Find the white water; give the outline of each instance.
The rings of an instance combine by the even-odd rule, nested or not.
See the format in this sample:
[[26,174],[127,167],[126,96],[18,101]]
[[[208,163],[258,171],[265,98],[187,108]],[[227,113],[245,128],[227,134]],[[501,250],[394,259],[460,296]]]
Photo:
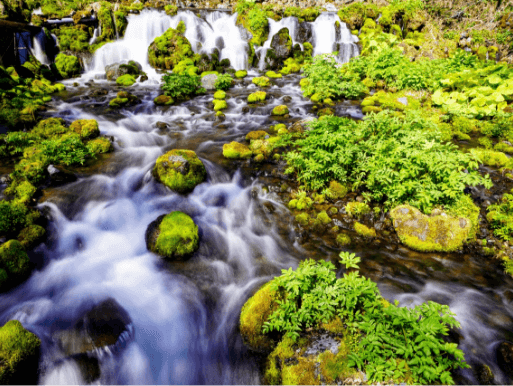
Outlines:
[[41,64],[45,65],[49,65],[51,63],[50,62],[46,54],[42,48],[37,38],[35,36],[32,41],[33,45],[33,53],[36,58]]
[[161,11],[153,10],[144,10],[138,15],[129,15],[128,20],[128,25],[123,39],[105,45],[96,52],[92,63],[88,65],[86,69],[90,75],[103,74],[107,65],[134,60],[140,63],[150,79],[156,80],[160,78],[150,65],[148,59],[148,48],[155,38],[161,36],[170,28],[176,28],[179,22],[183,21],[186,26],[185,37],[190,41],[194,53],[211,53],[214,48],[218,48],[220,52],[220,59],[228,58],[235,69],[247,69],[247,43],[241,38],[239,30],[235,24],[236,14],[232,15],[217,11],[209,14],[206,21],[198,17],[192,11],[181,11],[176,16],[170,17]]
[[[356,36],[351,34],[345,23],[341,21],[337,14],[328,12],[324,12],[315,21],[311,23],[313,30],[314,48],[313,55],[331,53],[337,50],[337,44],[339,47],[339,52],[338,59],[343,63],[348,62],[350,58],[359,54],[359,50],[357,45],[358,39]],[[340,22],[340,36],[337,37],[335,22]]]

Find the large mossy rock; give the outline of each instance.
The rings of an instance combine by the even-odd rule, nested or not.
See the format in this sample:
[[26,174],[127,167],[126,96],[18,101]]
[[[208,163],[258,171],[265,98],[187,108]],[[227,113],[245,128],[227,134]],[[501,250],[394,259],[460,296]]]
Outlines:
[[28,256],[22,244],[17,240],[9,240],[0,246],[0,288],[4,289],[18,284],[26,278],[30,274],[31,266]]
[[16,320],[10,320],[4,326],[0,328],[0,384],[37,384],[38,378],[38,367],[41,341],[37,336],[23,328],[20,322]]
[[151,44],[148,49],[149,62],[153,67],[162,69],[171,70],[181,61],[187,58],[192,58],[194,54],[190,43],[184,35],[186,27],[183,21],[180,21],[176,29],[170,28],[161,36],[156,38]]
[[292,40],[290,36],[288,28],[281,28],[273,37],[271,43],[271,47],[274,51],[276,58],[284,61],[286,59],[291,56],[292,50]]
[[70,329],[57,331],[53,336],[66,356],[81,354],[90,353],[99,348],[115,345],[125,332],[130,338],[131,332],[131,319],[127,311],[113,298],[109,298],[89,308]]
[[116,63],[109,65],[105,67],[106,74],[106,78],[112,81],[123,75],[129,75],[138,76],[143,74],[142,67],[138,62],[134,61],[130,61],[127,63]]
[[199,239],[198,228],[191,217],[180,211],[175,211],[160,217],[150,224],[146,233],[146,240],[148,249],[153,252],[165,257],[177,260],[184,260],[192,255],[196,251],[199,246]]
[[246,159],[251,157],[252,153],[248,146],[234,141],[223,145],[223,157],[230,159]]
[[415,208],[409,205],[400,205],[390,211],[390,215],[393,220],[393,225],[402,243],[414,250],[425,252],[451,252],[459,249],[468,238],[472,227],[472,223],[469,219],[461,217],[459,218],[450,216],[444,213],[431,216],[425,215]]
[[66,55],[61,53],[56,56],[55,63],[56,68],[59,73],[64,79],[73,77],[79,75],[81,71],[81,67],[79,59],[75,56],[71,55]]
[[79,134],[82,139],[90,139],[98,137],[100,134],[99,126],[97,121],[93,119],[79,119],[71,123],[69,128],[75,132],[75,133]]
[[206,177],[206,170],[202,162],[197,156],[195,152],[190,150],[173,149],[158,158],[153,169],[153,175],[157,180],[176,192],[183,194],[192,191],[196,186],[204,181]]

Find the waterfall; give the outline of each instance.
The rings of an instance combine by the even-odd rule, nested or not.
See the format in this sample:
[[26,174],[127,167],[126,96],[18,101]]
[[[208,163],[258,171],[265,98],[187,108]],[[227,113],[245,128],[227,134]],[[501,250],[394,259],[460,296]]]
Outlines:
[[41,64],[47,65],[51,64],[45,51],[45,43],[46,37],[44,29],[42,29],[41,32],[34,36],[32,43],[33,43],[33,49],[32,53]]
[[105,45],[96,51],[92,64],[88,66],[87,71],[94,73],[104,73],[106,66],[114,63],[134,60],[140,63],[150,78],[158,77],[155,71],[149,64],[147,52],[148,48],[155,38],[162,35],[170,28],[176,28],[179,22],[183,21],[186,26],[185,36],[189,41],[195,53],[211,53],[214,48],[218,48],[220,53],[220,59],[228,58],[235,69],[247,69],[247,43],[243,40],[235,23],[237,14],[231,15],[222,12],[216,11],[209,14],[206,21],[198,17],[192,11],[181,11],[175,16],[171,17],[161,11],[153,10],[144,10],[138,15],[129,15],[128,20],[128,25],[123,39]]
[[[326,12],[320,15],[315,21],[310,23],[312,26],[313,31],[314,47],[313,55],[328,53],[331,53],[338,50],[339,52],[338,59],[343,63],[348,62],[350,58],[359,55],[359,49],[356,43],[358,42],[358,38],[351,34],[345,23],[341,21],[336,13]],[[340,34],[337,34],[337,29],[335,25],[337,21],[340,23]]]
[[269,18],[268,17],[269,29],[269,34],[268,38],[266,42],[264,42],[263,46],[256,49],[256,52],[259,56],[259,69],[263,71],[265,64],[265,59],[267,51],[271,46],[272,39],[276,33],[277,33],[283,28],[287,28],[290,36],[292,40],[293,46],[297,43],[299,43],[303,49],[302,44],[297,41],[297,37],[299,28],[299,23],[297,17],[286,17],[279,21],[275,21]]

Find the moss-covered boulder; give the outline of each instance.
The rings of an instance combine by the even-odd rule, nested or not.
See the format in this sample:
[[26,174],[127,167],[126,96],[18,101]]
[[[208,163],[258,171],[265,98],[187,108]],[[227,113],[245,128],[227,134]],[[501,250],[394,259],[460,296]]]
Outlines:
[[261,130],[256,130],[258,131],[252,131],[247,134],[245,138],[248,141],[264,139],[270,135],[265,131]]
[[109,103],[109,106],[113,108],[118,108],[130,106],[137,104],[141,102],[139,98],[132,94],[126,91],[120,91],[119,93],[118,91],[116,98],[112,99]]
[[247,71],[245,70],[239,70],[235,72],[235,78],[240,79],[245,78],[247,75]]
[[82,139],[91,139],[99,136],[100,132],[98,122],[93,119],[80,119],[71,123],[69,128],[75,132],[75,133],[79,134]]
[[9,240],[0,246],[0,288],[4,290],[18,284],[26,278],[30,274],[31,266],[28,256],[22,244],[16,240]]
[[145,73],[142,70],[142,66],[138,62],[132,61],[127,62],[129,63],[116,63],[109,65],[105,67],[106,75],[107,80],[115,80],[121,76],[126,75],[131,75],[136,77]]
[[5,325],[0,328],[0,384],[37,384],[38,378],[38,366],[39,362],[41,341],[37,336],[23,328],[22,324],[16,320],[10,320]]
[[161,95],[154,98],[154,104],[162,106],[163,105],[170,105],[174,103],[174,100],[169,96],[165,95]]
[[282,78],[282,74],[281,73],[277,73],[273,71],[267,71],[265,74],[266,77],[273,78]]
[[123,87],[127,87],[131,86],[136,83],[136,80],[134,76],[129,74],[126,74],[121,76],[116,79],[116,84]]
[[112,143],[111,142],[108,138],[104,137],[100,137],[87,141],[86,146],[90,152],[91,151],[94,154],[103,154],[111,152],[113,149]]
[[55,65],[59,73],[64,79],[73,77],[79,75],[81,71],[81,67],[79,59],[75,56],[71,55],[66,55],[61,53],[56,56],[55,61]]
[[278,105],[273,108],[272,113],[273,116],[283,116],[289,114],[289,111],[287,106],[285,105]]
[[176,29],[170,28],[161,36],[156,38],[151,44],[148,49],[148,55],[150,64],[154,67],[169,70],[173,69],[179,62],[187,58],[192,58],[194,54],[190,43],[184,35],[186,28],[184,21],[180,21]]
[[280,300],[279,294],[271,290],[272,281],[267,283],[256,292],[244,305],[241,311],[240,320],[240,332],[244,343],[254,351],[265,353],[270,353],[276,345],[277,341],[273,339],[267,334],[262,334],[262,328],[264,323],[268,318],[278,307],[277,300]]
[[283,61],[292,55],[292,40],[290,36],[288,28],[281,28],[273,37],[271,43],[271,48],[274,52],[274,54],[277,60]]
[[218,111],[229,108],[228,107],[227,102],[224,100],[220,100],[214,99],[213,102],[214,106],[214,110],[217,111]]
[[191,256],[197,249],[199,245],[199,239],[198,228],[190,216],[180,211],[175,211],[160,217],[149,226],[146,237],[147,245],[149,250],[165,257],[181,260]]
[[157,181],[162,183],[171,189],[182,194],[187,193],[193,190],[195,186],[203,182],[206,177],[206,170],[202,162],[197,156],[195,152],[190,150],[177,149],[173,149],[158,158],[152,172]]
[[252,153],[248,146],[234,141],[223,145],[223,157],[230,159],[246,159],[251,157]]
[[219,100],[224,100],[226,97],[226,92],[223,90],[219,90],[214,93],[214,99]]
[[252,79],[252,83],[256,84],[259,87],[268,87],[270,84],[270,79],[264,76],[260,77],[256,77]]
[[424,214],[417,209],[409,205],[400,205],[390,211],[390,215],[393,220],[393,226],[399,237],[401,242],[412,249],[423,252],[451,252],[459,249],[468,238],[472,227],[471,221],[467,218],[450,216],[445,213],[429,216]]
[[254,93],[251,93],[248,97],[248,103],[255,103],[264,101],[266,98],[266,92],[262,91],[258,91]]
[[30,250],[39,244],[44,240],[46,233],[45,229],[39,225],[29,225],[29,226],[21,230],[18,236],[18,240],[25,250]]

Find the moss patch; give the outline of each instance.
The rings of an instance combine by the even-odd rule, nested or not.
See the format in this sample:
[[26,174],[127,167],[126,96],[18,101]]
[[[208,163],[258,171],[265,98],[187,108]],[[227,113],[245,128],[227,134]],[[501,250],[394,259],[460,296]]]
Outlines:
[[260,77],[256,77],[252,79],[252,83],[256,84],[259,87],[266,87],[270,85],[270,79],[267,77],[264,76]]
[[262,130],[258,130],[256,131],[252,131],[247,134],[245,138],[248,141],[263,139],[267,136],[268,136],[268,133]]
[[69,128],[79,135],[83,139],[91,139],[97,137],[100,133],[99,126],[97,121],[93,119],[80,119],[71,123]]
[[408,205],[401,205],[390,211],[394,227],[401,241],[409,247],[415,250],[423,252],[451,252],[459,249],[468,238],[472,227],[470,219],[462,217],[453,217],[443,213],[432,216],[423,215],[418,209]]
[[219,90],[214,93],[214,99],[219,100],[224,100],[226,97],[226,92],[222,90]]
[[358,222],[355,222],[354,224],[354,228],[357,233],[362,236],[367,237],[376,237],[376,232],[374,228],[370,228]]
[[223,157],[230,159],[246,159],[251,157],[252,153],[248,146],[234,141],[223,145]]
[[186,26],[184,22],[180,21],[176,29],[170,28],[161,36],[156,38],[151,44],[148,49],[148,54],[150,65],[157,68],[171,70],[181,61],[188,58],[192,58],[194,54],[190,43],[184,35]]
[[283,116],[289,114],[289,111],[287,106],[285,105],[277,105],[279,106],[275,106],[272,111],[272,115],[277,116]]
[[213,102],[214,106],[214,110],[217,111],[218,111],[229,108],[228,107],[227,102],[224,100],[220,100],[214,99]]
[[192,254],[199,247],[199,241],[198,228],[191,217],[179,211],[174,211],[164,217],[158,227],[158,234],[153,251],[165,257],[182,259]]
[[136,80],[134,76],[129,74],[126,74],[121,76],[116,79],[116,84],[120,86],[127,87],[131,86],[136,83]]
[[264,101],[266,98],[266,92],[262,91],[258,91],[254,93],[252,93],[249,95],[248,96],[248,103],[255,103]]
[[24,329],[20,322],[16,320],[9,320],[0,330],[0,384],[25,384],[37,382],[37,372],[41,341],[37,336]]
[[18,240],[25,250],[29,250],[33,248],[43,241],[46,233],[45,229],[41,226],[37,225],[31,225],[23,229],[22,229],[18,236]]
[[204,181],[206,177],[206,171],[203,164],[194,151],[189,150],[173,149],[158,158],[153,169],[153,175],[157,180],[178,193],[187,193],[193,190],[195,186]]
[[240,79],[245,78],[247,75],[247,71],[245,70],[239,70],[235,72],[235,78]]
[[154,104],[159,105],[170,105],[174,103],[174,101],[170,96],[164,95],[159,95],[161,96],[157,96],[154,100]]

